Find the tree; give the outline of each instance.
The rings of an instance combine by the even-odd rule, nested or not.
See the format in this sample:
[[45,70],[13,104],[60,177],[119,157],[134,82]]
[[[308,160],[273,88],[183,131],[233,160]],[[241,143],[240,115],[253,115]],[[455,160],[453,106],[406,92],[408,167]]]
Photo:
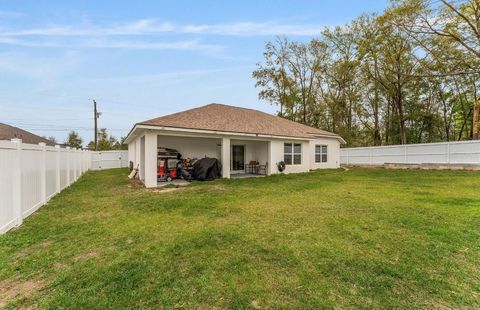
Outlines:
[[480,0],[439,1],[423,0],[392,0],[392,6],[379,15],[364,15],[345,25],[324,30],[320,36],[308,42],[295,42],[283,37],[266,44],[263,63],[259,63],[253,73],[259,92],[259,98],[279,107],[279,116],[340,134],[350,146],[399,144],[472,139],[478,138],[478,121],[480,110],[480,58],[475,51],[480,51]]
[[[107,129],[105,128],[101,128],[98,132],[97,146],[97,150],[99,151],[116,150],[124,150],[128,149],[128,145],[124,144],[125,137],[122,137],[120,141],[115,137],[113,135],[109,135]],[[90,150],[94,150],[95,148],[94,141],[90,141],[88,145],[88,149]]]
[[[427,0],[406,0],[400,1],[398,0],[393,2],[397,11],[397,15],[404,17],[396,24],[413,37],[419,42],[438,40],[444,41],[444,45],[450,44],[455,46],[455,49],[463,54],[463,59],[469,59],[478,65],[469,68],[452,68],[448,75],[456,74],[469,75],[479,75],[478,64],[480,60],[480,0],[456,0],[458,1],[439,0],[438,3]],[[479,139],[479,125],[480,103],[477,92],[478,86],[474,85],[473,97],[472,138]],[[432,53],[432,50],[426,48],[426,52]],[[445,55],[454,56],[449,53]]]
[[43,136],[41,137],[50,141],[55,144],[57,144],[57,140],[56,137],[52,136],[46,137],[47,136]]
[[72,148],[82,148],[83,139],[82,141],[82,139],[76,131],[73,131],[69,132],[68,136],[64,144]]

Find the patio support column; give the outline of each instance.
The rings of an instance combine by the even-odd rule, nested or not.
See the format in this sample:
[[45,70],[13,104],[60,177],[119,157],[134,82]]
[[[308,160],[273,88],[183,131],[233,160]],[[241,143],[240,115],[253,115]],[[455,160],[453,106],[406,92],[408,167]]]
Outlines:
[[272,153],[272,141],[268,141],[268,145],[267,147],[268,149],[267,154],[268,162],[267,171],[267,175],[271,175],[275,172],[274,171],[273,169],[274,165]]
[[144,165],[145,169],[144,173],[145,179],[145,186],[148,188],[157,187],[157,135],[151,132],[146,131],[145,136],[145,161]]
[[222,177],[225,178],[230,178],[230,155],[231,157],[230,150],[230,138],[222,138]]
[[134,168],[138,168],[140,167],[141,153],[141,138],[136,138],[134,142],[135,148],[134,161],[133,159],[134,164]]

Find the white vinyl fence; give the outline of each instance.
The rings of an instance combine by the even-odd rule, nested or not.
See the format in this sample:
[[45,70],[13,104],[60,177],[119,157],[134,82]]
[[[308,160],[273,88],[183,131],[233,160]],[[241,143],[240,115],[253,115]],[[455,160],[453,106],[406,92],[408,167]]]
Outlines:
[[372,147],[350,148],[341,149],[341,163],[348,165],[382,165],[386,163],[417,164],[480,164],[480,141],[460,141],[458,142],[448,142],[440,143],[418,144],[403,145]]
[[4,233],[13,227],[21,225],[24,219],[50,200],[56,194],[73,183],[85,172],[90,169],[91,161],[91,152],[67,148],[47,146],[42,142],[38,145],[22,143],[18,138],[11,141],[0,141],[0,234]]
[[92,170],[101,170],[106,169],[117,168],[128,167],[128,150],[120,150],[118,151],[101,151],[92,153],[92,164],[91,166]]

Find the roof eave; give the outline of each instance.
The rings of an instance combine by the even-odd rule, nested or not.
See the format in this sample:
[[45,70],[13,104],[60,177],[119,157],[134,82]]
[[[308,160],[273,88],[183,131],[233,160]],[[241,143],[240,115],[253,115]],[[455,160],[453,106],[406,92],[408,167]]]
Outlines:
[[285,139],[298,140],[312,140],[312,136],[306,136],[302,137],[296,136],[285,136],[268,134],[254,133],[236,132],[216,130],[198,129],[191,128],[173,127],[168,126],[156,125],[137,123],[131,131],[127,137],[126,142],[130,142],[130,137],[136,129],[151,129],[156,130],[175,131],[179,131],[187,133],[189,132],[194,133],[214,134],[221,135],[228,135],[248,137],[267,138]]
[[127,144],[133,141],[135,137],[135,132],[139,129],[152,129],[157,130],[178,131],[199,133],[215,134],[224,135],[228,135],[249,136],[254,137],[275,138],[279,139],[283,138],[285,139],[306,140],[310,140],[317,137],[320,138],[326,138],[337,139],[342,144],[347,144],[345,140],[340,136],[336,135],[332,135],[314,134],[310,137],[303,137],[285,136],[275,135],[235,132],[224,131],[214,130],[196,129],[166,126],[136,123],[132,128],[125,139],[125,143]]
[[342,144],[347,144],[347,143],[341,136],[337,135],[329,135],[315,134],[314,137],[327,138],[334,138],[338,140]]

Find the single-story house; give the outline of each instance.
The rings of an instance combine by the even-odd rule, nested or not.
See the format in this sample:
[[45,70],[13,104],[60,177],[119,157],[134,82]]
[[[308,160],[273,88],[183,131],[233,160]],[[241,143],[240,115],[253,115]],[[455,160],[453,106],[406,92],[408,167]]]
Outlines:
[[176,149],[186,158],[202,158],[207,157],[220,159],[222,163],[222,175],[225,179],[245,172],[245,165],[254,161],[266,166],[266,175],[279,173],[278,162],[285,162],[286,167],[283,173],[292,173],[307,172],[314,169],[331,168],[337,168],[340,164],[340,144],[346,143],[339,135],[305,125],[259,111],[214,103],[185,111],[149,120],[135,124],[124,142],[128,144],[129,160],[133,162],[134,167],[139,167],[139,175],[147,187],[157,187],[157,148],[165,148]]
[[57,145],[52,141],[34,134],[23,129],[6,124],[0,122],[0,140],[21,139],[23,143],[36,144],[43,142],[47,145],[52,146]]

